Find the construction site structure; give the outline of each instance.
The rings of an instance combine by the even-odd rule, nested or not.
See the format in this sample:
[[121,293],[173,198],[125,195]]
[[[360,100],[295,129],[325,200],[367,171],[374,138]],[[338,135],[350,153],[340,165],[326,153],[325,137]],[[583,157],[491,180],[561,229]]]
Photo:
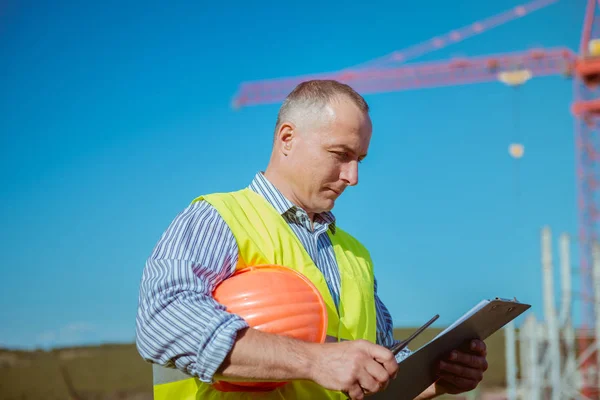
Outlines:
[[[575,118],[575,132],[578,226],[579,259],[577,268],[581,285],[580,297],[582,325],[578,332],[589,332],[580,336],[577,347],[581,364],[576,364],[581,382],[574,385],[585,398],[598,398],[598,374],[594,372],[599,358],[596,345],[587,339],[597,337],[599,321],[592,274],[593,243],[597,242],[600,235],[600,96],[597,89],[600,82],[600,0],[587,0],[587,7],[582,1],[583,26],[579,47],[576,51],[565,47],[548,49],[540,48],[517,52],[477,57],[468,57],[435,62],[405,64],[410,60],[428,53],[457,43],[557,3],[560,0],[536,0],[512,8],[494,16],[451,31],[415,45],[358,65],[327,73],[264,80],[241,83],[232,105],[236,108],[282,101],[295,86],[304,81],[315,79],[333,79],[350,85],[361,94],[368,94],[498,81],[511,86],[521,85],[530,79],[548,76],[561,76],[572,80],[574,100],[570,110]],[[568,317],[550,317],[546,309],[547,343],[556,343],[557,329]],[[508,150],[514,158],[521,158],[525,150],[521,143],[512,143]],[[552,346],[550,360],[560,356],[561,350]],[[558,370],[552,369],[551,379],[560,382]],[[540,328],[526,328],[533,324],[529,319],[524,328],[526,333]]]
[[[575,328],[572,317],[574,294],[572,282],[573,269],[571,261],[571,237],[563,233],[559,240],[560,287],[560,303],[555,300],[554,263],[551,228],[543,227],[541,234],[541,265],[543,288],[544,320],[538,321],[533,313],[529,313],[518,333],[514,321],[505,326],[507,393],[507,400],[527,399],[536,400],[546,399],[559,400],[592,399],[598,397],[598,392],[587,386],[591,382],[597,382],[600,374],[600,359],[596,356],[594,365],[590,361],[600,350],[600,326],[593,330]],[[593,246],[592,260],[594,299],[596,321],[600,321],[600,244],[596,243]],[[583,370],[582,365],[589,365]]]

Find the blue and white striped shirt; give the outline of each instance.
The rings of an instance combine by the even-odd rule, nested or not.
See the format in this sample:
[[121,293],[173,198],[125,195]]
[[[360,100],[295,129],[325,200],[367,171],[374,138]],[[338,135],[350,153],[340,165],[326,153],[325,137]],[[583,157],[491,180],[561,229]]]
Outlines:
[[[159,240],[147,262],[141,279],[136,331],[136,342],[139,353],[147,361],[170,367],[175,367],[208,383],[213,383],[213,376],[233,346],[237,331],[248,326],[242,318],[228,312],[212,298],[212,292],[219,283],[234,273],[238,255],[237,243],[230,229],[214,208],[205,201],[192,203],[175,218]],[[340,277],[332,245],[326,233],[328,229],[335,230],[335,219],[331,211],[315,215],[314,230],[305,211],[294,205],[287,199],[259,171],[248,188],[266,198],[285,219],[299,238],[317,266],[323,273],[335,303],[339,304]],[[392,319],[389,312],[376,294],[377,328],[377,344],[388,346],[394,343]],[[398,362],[410,355],[410,350],[406,350],[397,355]]]

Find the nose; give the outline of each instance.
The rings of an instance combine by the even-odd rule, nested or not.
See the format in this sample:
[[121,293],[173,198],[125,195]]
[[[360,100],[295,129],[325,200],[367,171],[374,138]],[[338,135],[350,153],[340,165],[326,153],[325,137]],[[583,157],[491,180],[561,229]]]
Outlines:
[[358,161],[352,161],[347,163],[342,167],[341,176],[340,178],[347,183],[348,186],[353,186],[357,185],[358,181]]

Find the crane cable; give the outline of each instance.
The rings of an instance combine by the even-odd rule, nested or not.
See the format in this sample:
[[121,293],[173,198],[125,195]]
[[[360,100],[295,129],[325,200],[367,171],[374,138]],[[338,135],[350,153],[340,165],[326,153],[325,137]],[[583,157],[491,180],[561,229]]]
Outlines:
[[517,70],[501,72],[498,76],[499,80],[505,84],[511,86],[513,91],[512,98],[513,107],[512,108],[513,130],[513,141],[509,147],[509,153],[514,160],[513,183],[513,189],[517,206],[521,195],[520,180],[520,160],[524,154],[523,136],[520,131],[519,99],[520,93],[519,88],[532,77],[531,71],[527,69],[515,69]]
[[[522,139],[522,135],[520,131],[519,108],[519,89],[520,85],[517,85],[512,88],[513,92],[513,134],[514,140],[512,146],[519,145],[524,146],[524,142]],[[521,193],[520,188],[520,160],[522,156],[524,147],[521,147],[520,152],[516,147],[512,154],[521,154],[517,157],[513,156],[514,160],[513,183],[516,205],[518,209],[519,202]]]

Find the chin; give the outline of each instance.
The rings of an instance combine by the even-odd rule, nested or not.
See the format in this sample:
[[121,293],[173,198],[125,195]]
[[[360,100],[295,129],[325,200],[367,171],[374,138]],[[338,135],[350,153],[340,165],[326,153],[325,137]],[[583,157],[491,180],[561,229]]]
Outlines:
[[335,204],[335,199],[328,199],[326,200],[325,200],[319,205],[321,210],[320,212],[327,212],[332,210]]
[[320,210],[316,212],[327,212],[332,210],[335,204],[335,203],[339,196],[338,194],[328,190],[325,194],[314,199],[315,200],[314,205],[315,205],[314,209]]

